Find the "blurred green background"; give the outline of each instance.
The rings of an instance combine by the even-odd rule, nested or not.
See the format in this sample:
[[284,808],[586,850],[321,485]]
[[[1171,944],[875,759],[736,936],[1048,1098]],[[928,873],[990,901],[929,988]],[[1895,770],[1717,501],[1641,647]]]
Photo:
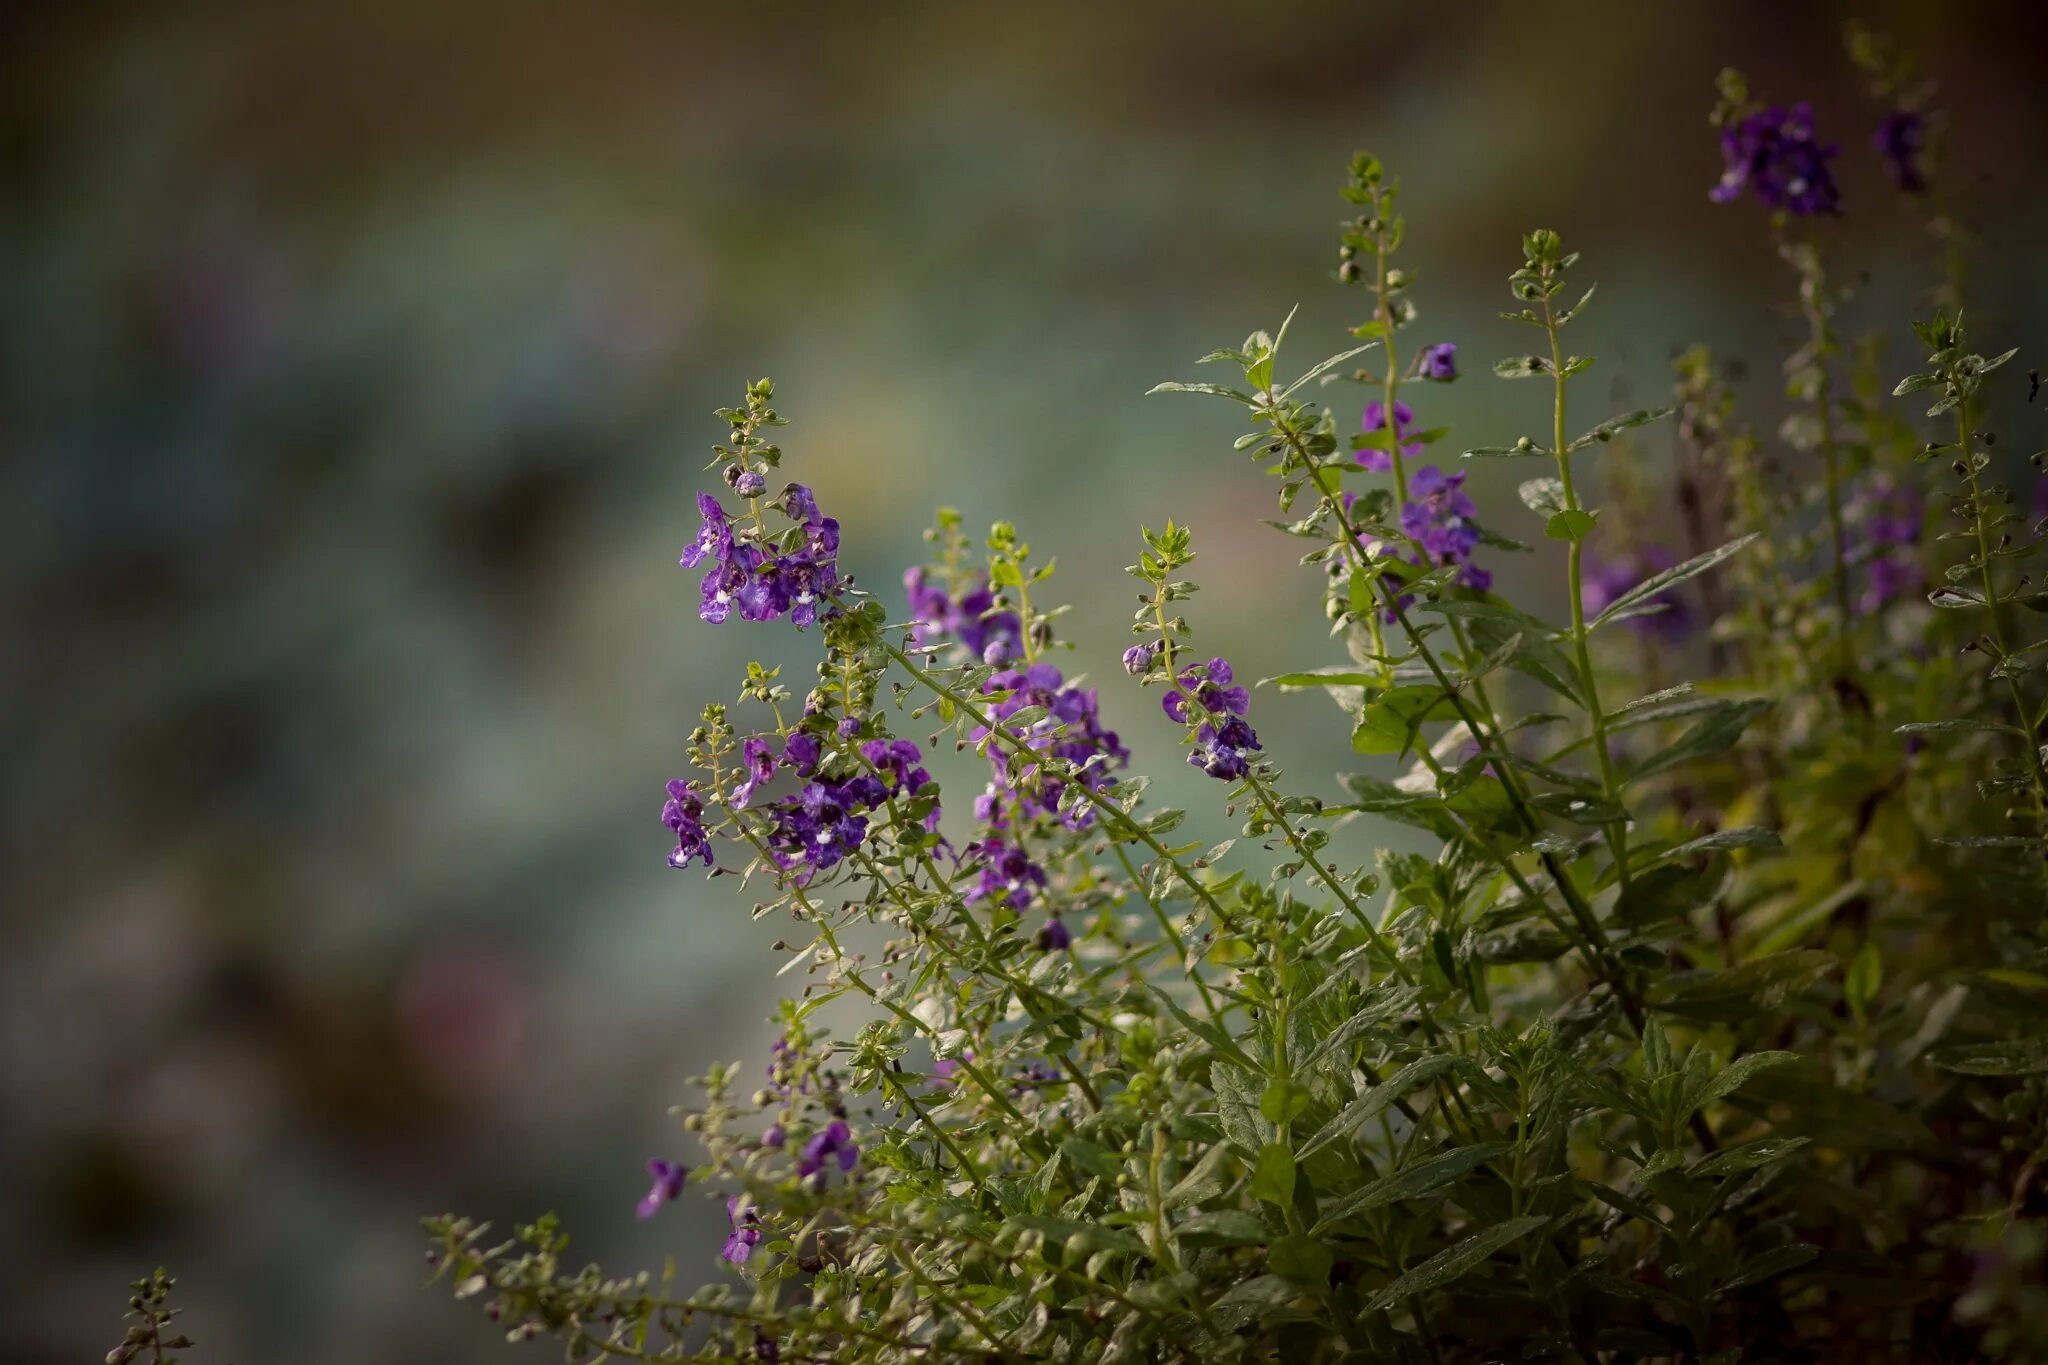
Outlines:
[[[933,504],[1015,519],[1060,568],[1080,668],[1103,680],[1105,715],[1179,796],[1202,801],[1153,706],[1115,672],[1136,525],[1176,516],[1198,531],[1201,637],[1255,676],[1337,660],[1292,546],[1257,525],[1271,491],[1228,447],[1238,428],[1220,404],[1140,395],[1300,303],[1298,362],[1339,349],[1365,305],[1329,280],[1345,157],[1370,146],[1404,179],[1423,340],[1456,340],[1470,373],[1525,342],[1497,317],[1523,228],[1555,225],[1603,287],[1578,344],[1604,360],[1587,392],[1653,403],[1673,349],[1700,338],[1747,362],[1758,427],[1774,425],[1777,361],[1799,329],[1755,206],[1710,209],[1712,75],[1733,62],[1782,99],[1808,95],[1843,152],[1845,269],[1870,273],[1853,315],[1899,325],[1931,277],[1915,228],[1866,148],[1874,113],[1842,55],[1835,7],[1721,3],[858,6],[603,4],[32,6],[10,11],[0,52],[0,622],[0,1171],[0,1354],[25,1365],[93,1358],[113,1343],[123,1283],[160,1261],[177,1270],[205,1361],[493,1361],[506,1349],[475,1315],[426,1290],[415,1217],[449,1208],[505,1220],[559,1207],[590,1257],[709,1272],[717,1213],[692,1201],[645,1226],[631,1217],[647,1155],[689,1153],[666,1110],[710,1059],[761,1055],[778,925],[748,923],[745,893],[669,872],[657,809],[698,705],[730,696],[749,655],[803,664],[813,643],[782,627],[700,626],[694,577],[676,569],[719,406],[764,372],[778,378],[790,464],[846,526],[845,563],[891,600]],[[1957,118],[1949,185],[1986,243],[1975,331],[2038,355],[2045,332],[2042,7],[1868,5],[1855,10],[1920,48]],[[1258,725],[1300,784],[1330,793],[1344,731],[1312,698],[1261,697]],[[1467,445],[1535,427],[1542,395],[1479,377],[1417,397]],[[1492,521],[1518,530],[1509,469],[1474,476]],[[1520,565],[1500,581],[1530,606],[1547,600]],[[1385,831],[1347,832],[1355,858]]]

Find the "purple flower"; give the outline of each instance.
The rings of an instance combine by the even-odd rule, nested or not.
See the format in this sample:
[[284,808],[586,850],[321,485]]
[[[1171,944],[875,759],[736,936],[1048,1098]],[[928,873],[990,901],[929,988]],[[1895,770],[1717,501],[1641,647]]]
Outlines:
[[1021,847],[1007,842],[998,834],[994,834],[968,847],[968,853],[979,855],[982,860],[977,887],[966,897],[970,901],[989,901],[1016,910],[1028,908],[1037,893],[1046,887],[1048,878],[1044,869],[1032,861]]
[[1480,541],[1474,503],[1463,490],[1465,471],[1446,476],[1433,464],[1418,469],[1409,480],[1410,500],[1402,504],[1401,529],[1418,546],[1425,567],[1460,565],[1459,583],[1482,591],[1491,585],[1491,574],[1469,562]]
[[1134,677],[1139,677],[1149,670],[1161,650],[1158,641],[1130,646],[1122,655],[1122,665],[1127,674]]
[[[1369,433],[1386,431],[1386,408],[1380,400],[1374,400],[1365,406],[1362,416],[1362,429]],[[1391,455],[1385,450],[1366,448],[1356,452],[1357,463],[1368,470],[1385,471],[1392,469]],[[1396,400],[1393,411],[1396,439],[1408,437],[1415,415],[1407,404]],[[1405,443],[1401,448],[1404,456],[1412,458],[1421,455],[1424,447],[1419,443]]]
[[1163,708],[1169,717],[1184,724],[1200,721],[1187,761],[1220,780],[1238,780],[1249,771],[1249,753],[1263,748],[1245,717],[1249,707],[1249,696],[1245,688],[1234,685],[1234,670],[1225,659],[1218,657],[1182,670],[1177,679],[1178,687],[1164,695]]
[[1886,115],[1873,134],[1873,145],[1883,157],[1888,171],[1901,191],[1915,195],[1923,193],[1927,188],[1924,171],[1920,158],[1925,149],[1927,126],[1924,116],[1917,112],[1900,109]]
[[1457,348],[1455,343],[1443,342],[1425,347],[1420,354],[1418,372],[1423,380],[1447,382],[1457,379],[1455,359]]
[[848,1125],[843,1118],[837,1118],[810,1139],[800,1155],[798,1166],[799,1174],[806,1178],[818,1176],[825,1170],[828,1160],[835,1158],[842,1172],[852,1172],[858,1157],[858,1147],[854,1142]]
[[779,1341],[758,1326],[754,1330],[754,1349],[756,1359],[767,1365],[779,1365],[781,1358]]
[[742,744],[743,765],[747,775],[745,780],[734,788],[731,805],[736,809],[742,809],[747,805],[756,789],[772,780],[777,764],[768,739],[761,736],[750,736]]
[[734,491],[738,496],[749,499],[758,497],[765,492],[766,484],[765,477],[757,471],[749,470],[741,470],[733,476],[731,483]]
[[682,779],[671,779],[667,785],[667,797],[662,816],[663,822],[677,837],[677,847],[669,854],[670,867],[682,870],[700,855],[706,867],[713,865],[713,855],[709,837],[702,823],[703,804],[692,785]]
[[933,1082],[951,1081],[962,1066],[963,1062],[971,1062],[976,1058],[973,1049],[964,1049],[957,1058],[946,1058],[935,1060],[933,1067]]
[[802,731],[789,734],[784,746],[783,763],[801,776],[809,777],[814,774],[821,757],[821,746],[815,737]]
[[[1001,723],[1028,707],[1042,708],[1047,714],[1024,727],[1006,726],[1006,730],[1028,748],[1058,758],[1078,770],[1081,781],[1092,791],[1108,782],[1110,769],[1127,765],[1130,756],[1117,734],[1101,726],[1098,692],[1066,684],[1059,669],[1045,662],[1022,669],[1010,669],[993,675],[983,683],[983,694],[1008,693],[990,707],[992,718]],[[1026,817],[1037,814],[1058,818],[1073,829],[1092,825],[1094,812],[1085,804],[1063,814],[1059,808],[1067,779],[1034,764],[1012,773],[1008,748],[991,745],[990,756],[995,782],[977,806],[978,816],[995,824],[1006,801],[1015,805],[1017,816]],[[987,729],[977,729],[970,737],[977,741],[987,736]]]
[[740,1194],[728,1197],[727,1207],[730,1232],[721,1250],[721,1256],[730,1263],[737,1265],[744,1264],[762,1239],[758,1210]]
[[[1586,613],[1593,616],[1651,576],[1673,566],[1672,556],[1657,547],[1648,547],[1639,554],[1623,554],[1612,559],[1590,562],[1581,584],[1581,600]],[[1674,645],[1692,634],[1697,624],[1693,611],[1684,599],[1668,595],[1661,596],[1662,610],[1628,618],[1626,624],[1640,634]]]
[[1221,725],[1205,724],[1197,730],[1195,747],[1188,756],[1189,763],[1200,768],[1209,775],[1220,780],[1235,781],[1245,776],[1249,766],[1248,754],[1262,748],[1253,730],[1243,718],[1232,716]]
[[777,1122],[765,1130],[761,1139],[761,1145],[766,1148],[777,1149],[781,1148],[785,1145],[787,1136],[784,1126]]
[[686,1181],[686,1167],[657,1158],[648,1161],[648,1169],[653,1178],[653,1185],[637,1206],[638,1217],[645,1220],[654,1216],[663,1205],[680,1197]]
[[1036,937],[1037,945],[1041,951],[1048,952],[1063,951],[1069,948],[1072,942],[1072,933],[1058,915],[1054,914],[1042,925]]
[[906,571],[905,582],[911,615],[917,620],[913,639],[922,647],[950,637],[970,656],[997,668],[1021,652],[1021,621],[1014,612],[998,607],[993,593],[985,582],[978,583],[953,601],[944,590],[931,585],[922,566]]
[[1839,212],[1839,192],[1828,164],[1838,149],[1820,144],[1815,138],[1810,104],[1801,103],[1788,109],[1773,107],[1760,109],[1726,123],[1721,138],[1725,167],[1723,176],[1709,193],[1714,202],[1730,202],[1748,188],[1768,206],[1800,217]]

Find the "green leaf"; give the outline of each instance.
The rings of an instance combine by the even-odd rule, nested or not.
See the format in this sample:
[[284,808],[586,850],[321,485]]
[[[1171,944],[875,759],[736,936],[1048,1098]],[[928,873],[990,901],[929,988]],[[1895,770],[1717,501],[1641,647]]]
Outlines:
[[1335,1262],[1335,1253],[1321,1242],[1307,1235],[1295,1234],[1276,1240],[1269,1249],[1267,1264],[1270,1271],[1298,1284],[1315,1286],[1326,1285],[1329,1273]]
[[1648,600],[1667,589],[1714,567],[1758,539],[1760,533],[1752,533],[1652,576],[1620,595],[1595,617],[1590,628],[1597,628],[1620,613]]
[[1669,1013],[1710,1018],[1746,1017],[1757,1011],[1774,1009],[1837,965],[1833,955],[1817,948],[1780,953],[1748,962],[1733,968],[1701,976],[1666,978],[1652,993],[1650,1004]]
[[1672,744],[1651,754],[1624,779],[1625,786],[1701,757],[1723,752],[1732,747],[1750,723],[1771,705],[1770,701],[1753,699],[1719,703]]
[[1581,541],[1595,527],[1596,514],[1581,510],[1564,510],[1553,515],[1546,521],[1546,535],[1549,539],[1568,542]]
[[1894,733],[1903,734],[1958,733],[1973,732],[1995,732],[2025,737],[2025,732],[2014,726],[1979,719],[1965,718],[1953,718],[1942,720],[1906,723],[1895,727]]
[[1367,702],[1352,736],[1352,747],[1360,754],[1402,753],[1411,747],[1418,726],[1426,721],[1454,719],[1457,713],[1442,688],[1434,684],[1413,684],[1388,689]]
[[1821,1254],[1818,1246],[1806,1243],[1795,1243],[1767,1251],[1748,1261],[1732,1276],[1721,1284],[1716,1293],[1722,1294],[1778,1276],[1809,1262]]
[[1518,491],[1521,499],[1528,508],[1539,515],[1548,517],[1565,510],[1565,499],[1562,481],[1555,477],[1547,476],[1526,481],[1519,485]]
[[1260,1105],[1262,1116],[1276,1125],[1289,1123],[1307,1109],[1313,1100],[1313,1094],[1307,1086],[1290,1078],[1276,1078],[1269,1082],[1262,1095]]
[[1209,383],[1190,383],[1174,381],[1167,381],[1157,384],[1145,396],[1162,393],[1187,393],[1202,394],[1226,398],[1249,407],[1256,405],[1252,396],[1230,387]]
[[1496,376],[1506,379],[1521,379],[1537,377],[1552,372],[1549,361],[1535,354],[1502,359],[1494,363],[1493,371]]
[[1386,681],[1384,676],[1340,669],[1327,671],[1313,671],[1282,674],[1258,680],[1258,686],[1273,686],[1285,689],[1291,688],[1380,686]]
[[1266,1243],[1270,1235],[1264,1221],[1248,1210],[1227,1209],[1199,1213],[1173,1229],[1175,1235],[1191,1245],[1206,1246],[1259,1245]]
[[1280,396],[1285,399],[1306,384],[1342,363],[1379,345],[1376,339],[1323,360],[1299,377],[1284,390]]
[[1570,443],[1568,450],[1575,451],[1595,443],[1604,443],[1620,432],[1652,423],[1670,415],[1676,410],[1671,407],[1637,410],[1606,420]]
[[1928,1054],[1928,1060],[1942,1069],[1969,1075],[2006,1076],[2033,1074],[2048,1071],[2048,1037],[2033,1037],[1991,1043],[1954,1045],[1937,1049]]
[[1717,1177],[1741,1173],[1785,1160],[1810,1143],[1810,1137],[1760,1139],[1722,1150],[1704,1158],[1689,1169],[1689,1174],[1696,1177]]
[[1944,586],[1935,589],[1927,594],[1927,600],[1935,607],[1949,610],[1981,608],[1987,604],[1982,589],[1950,586]]
[[1455,1281],[1484,1262],[1488,1257],[1549,1221],[1546,1217],[1533,1215],[1512,1219],[1486,1228],[1404,1274],[1386,1286],[1365,1305],[1366,1313],[1378,1312],[1405,1299]]
[[1291,1206],[1296,1180],[1295,1158],[1286,1145],[1270,1141],[1260,1148],[1250,1184],[1251,1191],[1254,1196],[1283,1208]]
[[1657,855],[1652,864],[1679,861],[1706,853],[1739,848],[1781,848],[1783,843],[1775,831],[1763,827],[1743,826],[1723,830],[1680,844]]
[[1734,1092],[1756,1074],[1766,1069],[1799,1061],[1798,1054],[1786,1051],[1764,1051],[1745,1055],[1692,1090],[1687,1097],[1689,1109],[1696,1109]]
[[1370,1183],[1328,1209],[1315,1229],[1320,1234],[1348,1218],[1390,1204],[1432,1193],[1476,1168],[1513,1149],[1512,1143],[1491,1143],[1460,1148],[1419,1162]]
[[1437,1054],[1406,1065],[1343,1110],[1303,1145],[1300,1155],[1305,1158],[1331,1143],[1355,1133],[1407,1092],[1457,1067],[1461,1059],[1456,1056]]

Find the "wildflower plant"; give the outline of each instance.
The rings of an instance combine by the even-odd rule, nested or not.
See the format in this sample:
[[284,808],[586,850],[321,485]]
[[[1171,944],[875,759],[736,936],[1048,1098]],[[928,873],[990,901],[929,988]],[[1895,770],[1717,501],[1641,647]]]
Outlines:
[[[676,869],[737,877],[790,932],[772,1055],[709,1068],[638,1209],[645,1218],[697,1193],[725,1204],[727,1237],[683,1257],[712,1274],[704,1287],[575,1264],[552,1217],[500,1237],[466,1217],[432,1219],[432,1264],[514,1338],[555,1337],[570,1360],[1562,1361],[2012,1358],[2042,1338],[2048,1143],[2048,886],[2040,520],[2021,514],[1988,417],[2011,356],[1974,353],[1953,310],[1914,330],[1926,363],[1896,390],[1933,399],[1925,428],[1889,394],[1876,341],[1854,334],[1825,264],[1827,220],[1857,210],[1820,110],[1761,102],[1732,74],[1721,83],[1719,201],[1758,200],[1794,273],[1807,340],[1789,362],[1791,416],[1763,437],[1710,354],[1680,356],[1668,404],[1588,418],[1574,325],[1594,303],[1591,267],[1552,230],[1532,229],[1501,262],[1509,307],[1488,337],[1421,335],[1397,181],[1370,155],[1350,165],[1335,273],[1364,320],[1308,361],[1291,321],[1206,356],[1210,376],[1155,390],[1221,401],[1212,478],[1262,478],[1332,632],[1328,656],[1265,669],[1203,643],[1194,531],[1172,519],[1136,541],[1134,637],[1120,657],[1079,658],[1062,636],[1053,562],[1002,521],[977,543],[948,510],[898,593],[873,594],[838,570],[839,524],[781,470],[771,383],[749,385],[713,461],[737,511],[705,492],[688,548],[705,629],[814,628],[815,679],[751,665],[736,703],[704,706],[662,807]],[[1936,196],[1933,110],[1892,84],[1871,150],[1894,194]],[[1333,785],[1283,772],[1257,727],[1301,705],[1332,706],[1347,759]],[[1486,349],[1529,402],[1520,428],[1449,439],[1463,359]],[[1239,831],[1220,845],[1188,839],[1141,772],[1181,755]],[[1519,507],[1486,505],[1466,474],[1495,460],[1519,474]],[[953,792],[927,757],[945,747],[974,754],[982,785]],[[1536,613],[1525,585],[1550,572],[1560,619]],[[1375,848],[1392,823],[1429,851]],[[850,1034],[826,1026],[828,1002],[855,1007]]]

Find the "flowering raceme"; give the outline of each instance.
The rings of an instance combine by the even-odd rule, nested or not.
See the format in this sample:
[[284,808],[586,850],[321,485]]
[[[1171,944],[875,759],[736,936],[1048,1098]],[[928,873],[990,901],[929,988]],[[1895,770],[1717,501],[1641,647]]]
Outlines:
[[1470,561],[1481,539],[1476,520],[1477,508],[1463,488],[1465,471],[1446,475],[1434,464],[1417,469],[1408,480],[1411,497],[1401,508],[1401,528],[1419,550],[1427,566],[1459,566],[1458,581],[1465,586],[1482,591],[1491,586],[1492,574]]
[[735,608],[743,620],[759,622],[787,617],[800,629],[813,624],[839,588],[836,558],[839,542],[838,521],[822,515],[809,488],[790,483],[777,504],[801,532],[797,547],[784,553],[770,538],[758,512],[747,525],[735,524],[714,496],[699,493],[700,529],[697,538],[683,550],[679,563],[688,569],[710,560],[700,593],[699,616],[708,623],[723,623]]

